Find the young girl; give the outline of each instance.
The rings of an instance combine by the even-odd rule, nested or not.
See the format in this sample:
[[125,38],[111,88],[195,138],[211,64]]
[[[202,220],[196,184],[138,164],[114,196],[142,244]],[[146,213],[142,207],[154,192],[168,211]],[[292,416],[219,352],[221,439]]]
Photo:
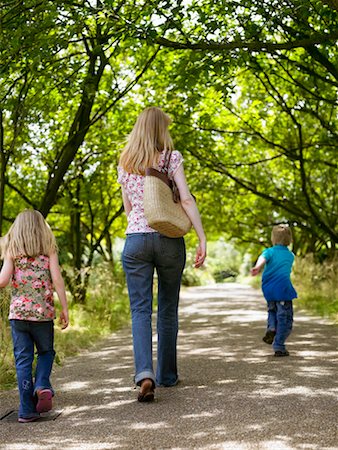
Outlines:
[[[18,215],[8,232],[1,240],[1,255],[4,261],[0,276],[0,287],[5,287],[11,281],[12,292],[9,316],[11,327],[18,385],[20,398],[18,421],[23,423],[37,420],[42,412],[46,412],[52,409],[52,398],[54,392],[49,381],[55,354],[54,347],[54,334],[53,321],[55,317],[55,312],[53,300],[53,286],[56,291],[62,306],[60,321],[63,329],[68,326],[68,314],[67,301],[64,284],[58,261],[56,240],[52,232],[41,213],[35,210],[25,210]],[[34,383],[32,375],[32,365],[34,358],[34,344],[38,355]]]

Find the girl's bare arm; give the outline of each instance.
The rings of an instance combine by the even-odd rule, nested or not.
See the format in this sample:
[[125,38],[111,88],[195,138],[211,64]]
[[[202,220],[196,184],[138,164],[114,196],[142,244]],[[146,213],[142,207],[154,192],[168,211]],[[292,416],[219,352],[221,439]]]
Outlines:
[[9,283],[13,274],[14,269],[14,265],[12,259],[8,257],[5,257],[3,266],[0,273],[0,288],[6,287]]
[[69,323],[68,311],[67,300],[64,282],[61,272],[58,260],[58,257],[56,253],[52,253],[50,256],[50,271],[53,285],[57,294],[61,304],[62,311],[60,315],[60,320],[62,328],[66,328]]

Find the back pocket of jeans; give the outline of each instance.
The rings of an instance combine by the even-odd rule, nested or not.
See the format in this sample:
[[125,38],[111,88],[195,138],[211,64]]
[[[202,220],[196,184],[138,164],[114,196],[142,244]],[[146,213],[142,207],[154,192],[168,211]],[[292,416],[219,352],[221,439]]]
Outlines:
[[185,246],[183,238],[169,238],[161,235],[160,240],[160,246],[163,257],[176,258],[184,257],[185,250]]
[[127,256],[135,258],[140,258],[145,255],[146,247],[146,237],[142,234],[140,233],[139,235],[135,234],[128,236],[127,236],[124,247],[123,252],[123,256]]

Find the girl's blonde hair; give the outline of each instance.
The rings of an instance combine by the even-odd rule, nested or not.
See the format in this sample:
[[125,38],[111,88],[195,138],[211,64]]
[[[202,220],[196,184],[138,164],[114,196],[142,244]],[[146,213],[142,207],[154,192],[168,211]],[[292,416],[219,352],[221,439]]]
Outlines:
[[287,246],[291,244],[292,240],[292,233],[291,228],[287,225],[279,224],[281,225],[274,226],[272,230],[271,239],[273,245],[278,245],[276,244]]
[[148,107],[140,114],[129,136],[120,158],[119,164],[126,172],[144,175],[146,168],[151,167],[158,162],[159,152],[166,150],[173,150],[173,143],[168,128],[171,122],[170,117],[157,107]]
[[55,237],[49,226],[40,212],[36,210],[25,210],[18,214],[18,215],[7,233],[1,240],[1,258],[7,257],[14,258],[20,255],[34,257],[42,254],[47,256],[57,251],[57,246]]

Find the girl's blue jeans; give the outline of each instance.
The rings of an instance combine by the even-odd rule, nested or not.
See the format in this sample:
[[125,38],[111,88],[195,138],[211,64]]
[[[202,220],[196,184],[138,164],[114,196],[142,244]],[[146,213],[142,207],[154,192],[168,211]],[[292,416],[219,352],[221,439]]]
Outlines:
[[[36,401],[35,394],[38,389],[52,389],[50,381],[50,376],[55,355],[54,347],[54,325],[53,321],[40,322],[21,320],[10,320],[17,377],[20,401],[19,410],[19,417],[26,418],[34,417],[39,415],[36,410]],[[33,382],[32,366],[34,358],[34,345],[37,350],[37,362],[35,374],[35,379]]]
[[293,320],[293,306],[292,301],[268,301],[268,317],[267,328],[271,330],[275,330],[276,334],[273,343],[273,349],[276,351],[286,351],[285,342],[292,330]]
[[[177,358],[178,312],[179,295],[181,280],[186,258],[184,238],[168,238],[158,233],[133,233],[127,235],[122,257],[123,266],[126,276],[131,309],[135,375],[135,382],[138,386],[144,378],[150,378],[157,386],[172,386],[178,382]],[[154,374],[152,354],[152,318],[153,284],[154,269],[156,269],[158,281],[157,335],[158,339],[156,378]]]

